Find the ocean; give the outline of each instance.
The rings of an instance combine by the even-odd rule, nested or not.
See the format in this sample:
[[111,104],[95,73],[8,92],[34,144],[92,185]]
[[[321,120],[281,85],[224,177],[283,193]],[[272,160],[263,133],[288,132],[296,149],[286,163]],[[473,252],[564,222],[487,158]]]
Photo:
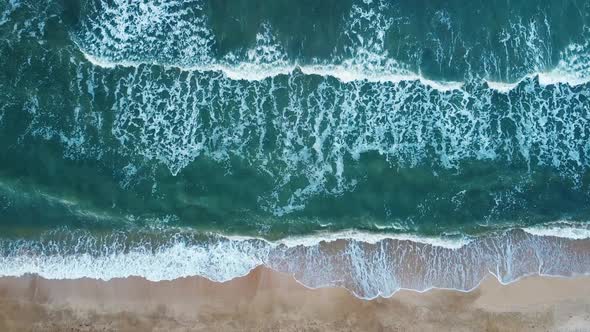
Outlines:
[[241,276],[260,265],[291,274],[307,287],[341,286],[361,297],[389,296],[403,287],[422,291],[433,287],[471,290],[491,271],[503,284],[531,274],[570,276],[590,273],[590,252],[584,244],[590,233],[590,0],[321,0],[0,0],[0,276],[17,276],[33,272],[49,279],[143,277],[152,280],[169,280],[186,276],[203,276],[219,282]]

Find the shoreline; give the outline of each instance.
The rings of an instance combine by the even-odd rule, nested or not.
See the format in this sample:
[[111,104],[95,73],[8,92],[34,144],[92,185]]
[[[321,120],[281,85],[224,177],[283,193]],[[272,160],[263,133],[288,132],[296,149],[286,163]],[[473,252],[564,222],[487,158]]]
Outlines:
[[291,276],[262,267],[257,267],[245,276],[224,282],[215,282],[202,277],[189,277],[166,281],[153,282],[140,277],[130,277],[104,281],[86,278],[69,280],[50,280],[31,274],[20,277],[0,277],[0,330],[7,331],[35,330],[40,331],[70,330],[79,331],[110,331],[263,330],[319,330],[336,331],[357,330],[378,331],[382,330],[461,331],[480,330],[497,331],[532,331],[547,330],[582,331],[590,325],[590,277],[582,276],[570,278],[530,276],[504,286],[491,274],[475,289],[468,292],[444,289],[433,289],[423,292],[402,289],[389,298],[378,297],[371,300],[357,298],[344,288],[334,287],[311,289],[302,285]]
[[297,281],[311,289],[329,286],[337,286],[345,288],[359,298],[370,299],[381,296],[388,297],[402,289],[409,290],[426,291],[432,288],[465,291],[475,289],[488,275],[493,274],[499,283],[507,284],[531,275],[565,277],[588,276],[590,263],[590,239],[573,239],[533,235],[523,230],[515,230],[506,233],[477,239],[457,248],[450,248],[404,239],[386,239],[368,242],[351,239],[339,239],[309,243],[275,244],[259,239],[216,237],[195,237],[190,235],[168,236],[164,241],[142,236],[130,241],[128,235],[119,233],[100,237],[91,234],[55,233],[38,241],[4,242],[4,254],[0,256],[0,276],[20,276],[30,273],[52,280],[90,278],[100,280],[108,280],[133,276],[143,277],[151,281],[173,280],[188,276],[200,276],[216,282],[230,281],[237,277],[244,276],[257,267],[262,266],[293,276]]

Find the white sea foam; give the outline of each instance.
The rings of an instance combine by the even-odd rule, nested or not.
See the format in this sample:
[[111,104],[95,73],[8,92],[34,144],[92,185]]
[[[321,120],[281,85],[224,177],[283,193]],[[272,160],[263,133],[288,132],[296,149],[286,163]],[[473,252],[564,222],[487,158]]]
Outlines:
[[590,75],[586,74],[574,75],[570,72],[566,72],[556,69],[549,72],[543,73],[538,73],[539,83],[543,86],[561,84],[565,83],[573,87],[586,84],[586,83],[590,82]]
[[435,237],[421,236],[413,234],[398,234],[376,233],[363,232],[354,230],[336,232],[320,232],[316,234],[296,237],[289,237],[276,242],[282,244],[288,247],[294,247],[301,246],[310,247],[315,246],[323,242],[329,243],[341,240],[361,242],[371,244],[375,244],[385,240],[389,240],[408,241],[418,243],[427,244],[432,246],[450,249],[458,249],[470,243],[471,239],[467,237],[459,237],[443,236]]
[[504,82],[486,81],[489,88],[502,93],[507,93],[519,86],[523,81],[538,78],[539,83],[541,86],[545,86],[562,84],[566,84],[572,87],[575,87],[590,82],[590,75],[587,76],[583,74],[574,75],[569,71],[563,71],[556,67],[555,69],[550,71],[530,74],[515,82],[510,83]]
[[20,255],[4,257],[0,257],[0,276],[18,276],[28,273],[35,273],[50,279],[72,279],[86,277],[105,280],[135,276],[141,276],[153,281],[168,280],[190,276],[202,276],[214,281],[223,282],[246,274],[252,269],[264,263],[265,247],[254,249],[245,242],[239,242],[235,243],[227,241],[224,245],[188,245],[181,243],[176,243],[166,247],[160,248],[152,252],[148,249],[140,247],[134,248],[128,252],[115,252],[103,255],[94,255],[87,253],[64,255],[28,255],[26,251]]
[[538,236],[555,237],[578,240],[585,239],[590,239],[590,226],[586,223],[580,223],[564,221],[557,222],[528,227],[522,229],[526,232]]
[[262,241],[273,247],[282,246],[289,248],[301,247],[311,247],[316,246],[322,243],[330,243],[338,241],[352,241],[373,244],[387,240],[408,241],[418,243],[449,249],[458,249],[470,243],[472,239],[465,236],[423,236],[408,233],[366,232],[351,229],[336,232],[322,231],[307,235],[287,237],[279,240],[270,241],[263,238],[246,236],[230,235],[222,235],[221,237],[234,241]]
[[[267,79],[282,75],[290,75],[297,71],[307,75],[316,75],[335,78],[345,83],[356,81],[362,81],[382,83],[419,82],[424,85],[443,92],[460,89],[464,86],[465,82],[451,81],[438,81],[427,78],[409,71],[398,72],[394,71],[389,72],[386,68],[381,68],[369,70],[365,67],[348,64],[321,64],[301,65],[296,63],[292,64],[265,64],[244,62],[236,64],[223,63],[194,66],[160,65],[156,62],[114,61],[89,54],[82,50],[81,51],[86,60],[96,66],[104,68],[129,67],[137,67],[143,65],[158,65],[164,68],[186,71],[209,72],[221,72],[226,77],[233,80],[258,81]],[[502,82],[487,80],[487,84],[490,89],[503,93],[508,93],[519,85],[525,80],[537,78],[542,86],[561,84],[567,84],[573,87],[590,82],[590,75],[581,73],[576,75],[571,70],[565,71],[558,67],[550,71],[530,74],[514,82]]]
[[520,81],[514,83],[498,82],[490,81],[486,81],[487,84],[489,88],[497,91],[503,93],[507,93],[514,89],[515,88],[520,84]]
[[226,77],[233,80],[258,81],[276,77],[280,75],[290,75],[298,71],[308,75],[316,75],[335,78],[345,83],[356,81],[362,81],[382,83],[393,83],[418,81],[424,85],[440,91],[446,91],[460,89],[464,83],[460,82],[431,80],[410,72],[398,73],[394,72],[388,72],[384,69],[372,72],[361,66],[356,66],[349,64],[316,64],[312,65],[284,64],[279,65],[242,62],[237,64],[209,64],[197,66],[160,65],[155,62],[144,62],[122,61],[115,62],[89,54],[82,50],[81,51],[85,59],[94,65],[103,68],[130,67],[138,67],[142,65],[157,65],[169,69],[177,69],[181,71],[212,72],[221,72]]

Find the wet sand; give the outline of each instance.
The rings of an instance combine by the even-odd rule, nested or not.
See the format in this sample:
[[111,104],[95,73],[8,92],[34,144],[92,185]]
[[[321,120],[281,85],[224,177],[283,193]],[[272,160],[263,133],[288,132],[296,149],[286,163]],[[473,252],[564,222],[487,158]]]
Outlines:
[[502,285],[490,275],[477,289],[467,293],[450,290],[432,290],[424,293],[402,290],[390,298],[379,298],[369,301],[356,298],[345,289],[337,288],[308,289],[295,281],[292,277],[263,268],[257,268],[248,275],[225,283],[218,283],[197,277],[183,278],[172,281],[152,282],[136,277],[112,280],[107,282],[89,279],[69,280],[48,280],[32,275],[16,278],[8,277],[0,278],[0,331],[296,331],[556,331],[590,331],[590,277],[570,278],[529,277],[508,285]]

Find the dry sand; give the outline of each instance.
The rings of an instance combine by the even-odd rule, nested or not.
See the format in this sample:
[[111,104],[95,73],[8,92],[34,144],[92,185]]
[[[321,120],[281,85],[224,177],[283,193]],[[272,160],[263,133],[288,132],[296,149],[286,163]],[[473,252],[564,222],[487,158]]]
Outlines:
[[198,277],[185,278],[172,281],[152,282],[139,278],[116,279],[107,282],[88,279],[72,280],[47,280],[33,275],[17,278],[0,278],[0,331],[431,331],[590,331],[590,278],[583,277],[570,279],[563,278],[529,277],[509,285],[500,285],[494,277],[487,278],[476,290],[467,293],[449,290],[433,290],[423,293],[400,291],[390,298],[380,298],[368,301],[356,298],[344,289],[337,288],[307,289],[295,281],[292,277],[263,268],[257,268],[248,275],[225,283],[217,283]]

